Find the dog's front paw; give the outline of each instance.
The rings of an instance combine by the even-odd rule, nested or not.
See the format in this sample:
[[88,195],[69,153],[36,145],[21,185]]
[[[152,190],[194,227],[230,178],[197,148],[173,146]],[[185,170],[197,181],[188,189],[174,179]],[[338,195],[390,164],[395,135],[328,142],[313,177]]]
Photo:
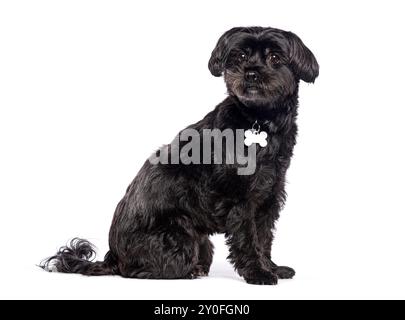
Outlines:
[[277,266],[273,271],[279,279],[292,279],[295,275],[295,270],[289,267],[285,266]]
[[209,272],[209,266],[196,265],[192,273],[195,278],[208,276]]
[[247,274],[249,275],[244,276],[245,281],[250,284],[259,285],[275,285],[278,283],[278,279],[277,275],[271,272],[267,271],[257,271]]

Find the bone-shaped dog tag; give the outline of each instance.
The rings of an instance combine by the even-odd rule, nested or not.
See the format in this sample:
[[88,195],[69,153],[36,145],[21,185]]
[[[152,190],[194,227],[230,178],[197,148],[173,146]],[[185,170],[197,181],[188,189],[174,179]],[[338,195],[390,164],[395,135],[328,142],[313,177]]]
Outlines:
[[256,143],[263,147],[267,146],[267,133],[263,131],[262,132],[252,129],[249,130],[245,131],[245,137],[244,144],[249,147],[250,146],[254,143]]

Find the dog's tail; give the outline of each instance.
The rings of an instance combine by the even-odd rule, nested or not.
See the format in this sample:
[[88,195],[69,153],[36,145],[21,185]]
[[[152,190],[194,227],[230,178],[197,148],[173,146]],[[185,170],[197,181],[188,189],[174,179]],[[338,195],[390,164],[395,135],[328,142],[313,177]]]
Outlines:
[[94,247],[89,241],[78,238],[72,239],[68,245],[60,248],[56,255],[48,258],[41,262],[39,266],[45,270],[50,272],[73,273],[77,273],[90,276],[111,275],[118,274],[117,272],[116,261],[110,251],[106,255],[103,261],[93,261],[96,255]]

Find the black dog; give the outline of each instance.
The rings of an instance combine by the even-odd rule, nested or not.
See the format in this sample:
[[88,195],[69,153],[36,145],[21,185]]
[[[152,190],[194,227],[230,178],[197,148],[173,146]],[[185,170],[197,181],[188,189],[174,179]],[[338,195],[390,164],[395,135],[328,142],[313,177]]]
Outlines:
[[[230,29],[219,39],[209,62],[209,69],[215,77],[224,76],[229,96],[202,120],[188,127],[202,133],[204,129],[234,130],[255,128],[267,133],[267,146],[255,148],[256,167],[255,172],[249,175],[237,175],[238,164],[186,164],[182,163],[168,164],[146,162],[132,183],[128,187],[125,195],[116,208],[109,236],[110,249],[103,262],[91,262],[94,252],[92,245],[85,240],[75,239],[66,247],[61,248],[58,253],[41,264],[44,269],[88,275],[119,275],[132,278],[165,279],[187,279],[208,275],[213,255],[213,246],[208,236],[219,232],[225,234],[230,251],[229,259],[237,271],[250,284],[276,284],[278,279],[291,278],[296,274],[292,268],[277,266],[271,259],[272,231],[286,198],[284,188],[286,171],[289,166],[296,139],[297,128],[296,123],[299,81],[314,82],[319,72],[317,61],[311,52],[295,34],[277,29],[256,27]],[[173,157],[173,143],[165,150],[160,148],[160,153],[166,152],[169,157]],[[187,142],[181,141],[180,148]],[[243,146],[245,152],[248,148]]]

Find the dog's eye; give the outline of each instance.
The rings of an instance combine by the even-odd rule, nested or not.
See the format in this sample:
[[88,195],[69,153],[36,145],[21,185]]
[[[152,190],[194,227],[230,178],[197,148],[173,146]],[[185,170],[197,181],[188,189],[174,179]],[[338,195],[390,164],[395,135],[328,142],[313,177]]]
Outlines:
[[280,57],[276,54],[270,54],[270,62],[275,65],[278,65],[281,61]]
[[246,53],[242,52],[244,53],[241,53],[239,57],[240,61],[246,61],[248,57]]

